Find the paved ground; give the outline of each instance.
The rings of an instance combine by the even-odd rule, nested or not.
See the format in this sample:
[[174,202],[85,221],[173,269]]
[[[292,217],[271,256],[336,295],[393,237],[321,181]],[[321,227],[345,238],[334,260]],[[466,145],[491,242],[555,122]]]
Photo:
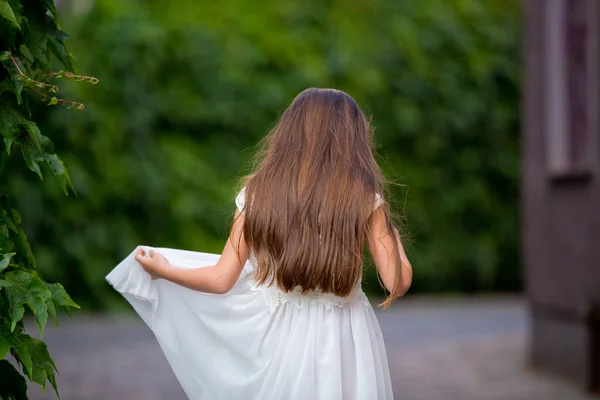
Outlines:
[[[392,309],[378,312],[388,351],[395,395],[397,400],[592,400],[566,382],[532,372],[526,365],[526,344],[527,318],[523,302],[514,298],[460,300],[423,299],[399,301]],[[60,372],[59,387],[62,400],[184,400],[185,396],[179,386],[151,333],[142,322],[132,315],[122,316],[90,317],[77,316],[72,322],[64,319],[59,330],[49,328],[45,338]],[[32,386],[29,391],[32,400],[47,400],[57,398],[50,391],[44,395],[38,387]]]

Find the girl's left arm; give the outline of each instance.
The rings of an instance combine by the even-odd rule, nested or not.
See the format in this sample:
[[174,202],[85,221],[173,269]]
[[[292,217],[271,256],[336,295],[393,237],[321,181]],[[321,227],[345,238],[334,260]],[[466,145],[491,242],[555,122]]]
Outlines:
[[248,250],[243,233],[244,216],[236,212],[231,232],[217,265],[193,269],[182,269],[171,266],[164,256],[152,251],[146,256],[143,250],[139,250],[135,257],[145,270],[155,278],[165,279],[190,289],[208,293],[221,294],[228,293],[237,281],[248,258]]

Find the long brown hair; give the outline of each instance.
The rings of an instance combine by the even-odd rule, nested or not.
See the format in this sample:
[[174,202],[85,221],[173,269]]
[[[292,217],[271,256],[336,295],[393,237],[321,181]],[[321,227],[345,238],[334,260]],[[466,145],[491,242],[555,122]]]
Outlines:
[[[255,279],[259,284],[276,285],[282,290],[289,291],[299,287],[304,291],[316,290],[341,296],[347,296],[360,281],[362,273],[364,245],[368,234],[377,194],[381,196],[381,206],[385,215],[389,234],[396,237],[387,205],[383,199],[385,180],[373,156],[373,131],[363,113],[353,98],[340,90],[310,88],[300,93],[285,111],[276,125],[265,138],[257,155],[255,171],[244,180],[246,191],[244,236],[249,249],[256,262]],[[387,306],[401,293],[401,261],[398,243],[394,240],[393,255],[396,267],[394,288],[382,305]]]

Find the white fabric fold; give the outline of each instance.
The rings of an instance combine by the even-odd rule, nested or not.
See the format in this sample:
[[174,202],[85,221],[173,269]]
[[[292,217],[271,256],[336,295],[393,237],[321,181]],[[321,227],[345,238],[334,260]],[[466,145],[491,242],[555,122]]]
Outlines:
[[[311,292],[304,295],[297,291],[285,293],[273,287],[265,287],[254,284],[251,265],[247,264],[238,281],[230,292],[224,295],[214,295],[193,291],[164,280],[152,280],[134,258],[138,247],[106,277],[107,281],[126,298],[154,333],[175,374],[189,398],[195,400],[387,400],[393,398],[385,348],[381,332],[373,310],[364,293],[358,287],[350,296],[342,298],[329,294]],[[196,268],[213,265],[218,261],[220,255],[162,248],[155,248],[174,266],[180,268]]]

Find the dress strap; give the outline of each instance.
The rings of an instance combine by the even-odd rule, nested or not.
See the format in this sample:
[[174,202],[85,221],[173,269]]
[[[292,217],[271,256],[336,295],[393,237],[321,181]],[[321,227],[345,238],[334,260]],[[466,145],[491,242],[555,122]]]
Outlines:
[[243,214],[244,212],[244,208],[246,200],[246,187],[243,187],[236,197],[235,201],[238,211]]
[[375,202],[374,206],[373,211],[377,210],[383,203],[383,201],[381,197],[377,192],[375,195]]

